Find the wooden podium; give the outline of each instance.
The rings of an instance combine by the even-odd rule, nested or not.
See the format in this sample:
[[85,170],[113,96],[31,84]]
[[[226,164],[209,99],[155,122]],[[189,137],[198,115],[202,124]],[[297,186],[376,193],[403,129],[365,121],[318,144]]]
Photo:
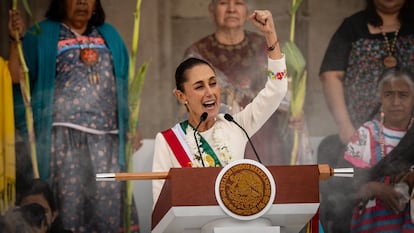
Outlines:
[[[225,218],[230,218],[221,208],[218,203],[215,196],[215,184],[216,178],[222,168],[172,168],[169,172],[166,180],[158,200],[155,205],[152,215],[152,233],[159,233],[163,232],[174,233],[184,233],[200,232],[202,227],[209,223]],[[271,223],[272,226],[280,227],[280,232],[293,233],[298,233],[314,215],[317,211],[319,206],[319,181],[330,176],[330,170],[328,166],[318,165],[299,165],[297,166],[267,166],[276,184],[276,193],[275,198],[271,207],[261,218]]]

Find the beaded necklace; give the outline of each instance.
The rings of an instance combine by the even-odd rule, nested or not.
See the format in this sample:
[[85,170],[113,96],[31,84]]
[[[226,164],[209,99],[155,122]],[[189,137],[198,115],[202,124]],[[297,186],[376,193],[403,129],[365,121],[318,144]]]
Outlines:
[[99,61],[99,51],[91,47],[91,41],[89,37],[87,36],[80,35],[80,34],[74,31],[68,26],[64,24],[63,25],[67,28],[68,28],[75,38],[76,41],[80,48],[79,57],[82,63],[83,63],[87,66],[88,70],[88,80],[90,84],[98,84],[100,80],[99,75],[95,70],[95,66]]
[[400,28],[398,27],[399,28],[395,31],[393,40],[391,44],[391,46],[389,40],[385,32],[381,26],[380,25],[380,29],[385,41],[386,47],[388,54],[384,59],[383,62],[384,66],[388,68],[395,67],[396,67],[398,62],[397,61],[396,57],[393,55],[395,50],[395,47],[399,31]]

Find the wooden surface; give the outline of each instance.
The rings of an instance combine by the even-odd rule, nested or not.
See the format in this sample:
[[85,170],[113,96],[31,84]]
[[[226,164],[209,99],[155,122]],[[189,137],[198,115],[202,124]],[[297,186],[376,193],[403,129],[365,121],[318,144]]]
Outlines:
[[[169,173],[153,212],[152,217],[152,228],[154,228],[172,206],[205,206],[218,205],[215,196],[215,181],[217,176],[222,168],[172,168]],[[276,185],[276,197],[273,204],[292,203],[319,203],[319,185],[320,175],[325,175],[326,171],[325,166],[322,174],[319,169],[319,165],[300,165],[298,166],[267,166],[274,178]]]

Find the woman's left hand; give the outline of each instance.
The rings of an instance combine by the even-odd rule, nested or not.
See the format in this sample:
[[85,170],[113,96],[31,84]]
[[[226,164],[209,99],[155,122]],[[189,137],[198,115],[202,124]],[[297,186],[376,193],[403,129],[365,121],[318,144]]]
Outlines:
[[142,140],[142,136],[138,128],[136,128],[135,137],[134,139],[132,135],[129,131],[127,134],[127,137],[131,144],[132,144],[132,148],[134,152],[138,150],[143,145]]
[[133,142],[133,147],[134,151],[140,150],[138,149],[143,145],[142,140],[142,136],[139,129],[138,128],[136,129],[135,138]]
[[382,203],[388,210],[393,211],[396,215],[401,211],[400,207],[400,203],[399,201],[401,194],[395,191],[393,185],[387,184],[380,182],[373,181],[365,184],[361,186],[359,190],[354,195],[355,199],[367,200],[373,197],[379,199]]
[[396,183],[400,182],[404,182],[408,184],[410,192],[411,194],[411,191],[414,187],[414,173],[413,168],[410,168],[409,171],[402,172],[402,173],[393,177],[392,178],[392,182]]
[[304,117],[303,113],[298,116],[290,116],[289,121],[289,127],[296,130],[302,131],[304,127]]

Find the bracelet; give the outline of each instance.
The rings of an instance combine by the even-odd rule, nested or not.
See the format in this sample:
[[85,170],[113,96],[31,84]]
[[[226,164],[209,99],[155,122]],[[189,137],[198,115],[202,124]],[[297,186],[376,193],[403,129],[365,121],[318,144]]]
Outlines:
[[13,37],[10,35],[9,34],[9,38],[10,42],[15,42],[24,40],[23,39],[23,37],[21,37],[17,40]]
[[278,37],[275,42],[269,47],[267,47],[267,51],[269,52],[274,50],[276,47],[276,46],[279,42]]

